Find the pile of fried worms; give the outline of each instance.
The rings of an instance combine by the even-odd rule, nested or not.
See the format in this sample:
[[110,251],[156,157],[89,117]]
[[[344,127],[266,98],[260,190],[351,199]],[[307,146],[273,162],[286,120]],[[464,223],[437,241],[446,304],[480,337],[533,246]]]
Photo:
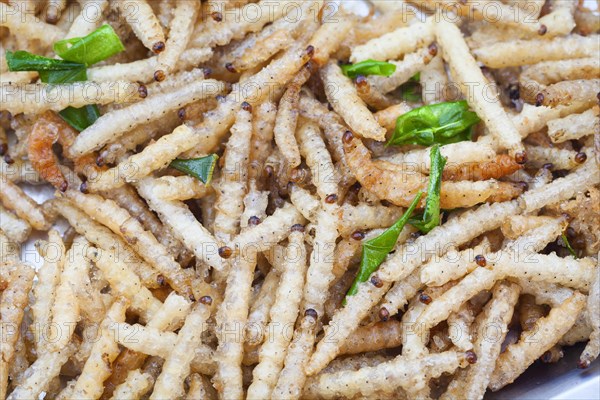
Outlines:
[[557,0],[418,0],[333,2],[316,0],[0,0],[0,399],[227,399],[479,399],[512,383],[533,364],[558,362],[565,353],[585,348],[574,368],[588,368],[600,353],[600,35],[599,3]]

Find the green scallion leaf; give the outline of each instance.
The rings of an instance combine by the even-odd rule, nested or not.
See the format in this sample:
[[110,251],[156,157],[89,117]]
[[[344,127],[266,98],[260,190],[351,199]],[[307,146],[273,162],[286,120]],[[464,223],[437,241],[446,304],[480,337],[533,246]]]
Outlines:
[[379,266],[393,249],[402,230],[408,221],[417,205],[418,205],[423,193],[419,192],[401,218],[379,236],[370,240],[363,244],[361,261],[359,271],[354,281],[347,294],[348,297],[357,293],[359,284],[367,281],[371,274],[377,270]]
[[360,75],[366,76],[371,75],[389,76],[393,74],[396,70],[396,65],[387,62],[372,60],[367,60],[354,64],[341,65],[342,73],[352,79],[353,79]]
[[[61,84],[88,80],[86,67],[110,57],[125,48],[110,25],[104,25],[85,37],[67,39],[55,43],[53,47],[56,54],[64,60],[53,59],[32,54],[25,51],[7,52],[6,56],[10,71],[38,71],[41,82],[53,84]],[[78,131],[82,131],[94,123],[101,116],[97,105],[88,105],[80,108],[68,107],[59,113],[63,119]]]
[[470,110],[467,101],[462,101],[439,103],[420,107],[402,115],[397,119],[394,134],[386,145],[393,145],[414,144],[426,146],[430,146],[437,143],[441,145],[463,141],[471,140],[471,128],[480,121],[476,113]]
[[570,243],[566,235],[566,234],[563,233],[561,237],[563,243],[573,257],[578,258],[577,255],[577,254],[570,244]]
[[87,80],[87,71],[84,65],[79,68],[66,70],[48,71],[40,71],[39,74],[41,81],[45,83],[58,84],[85,81]]
[[104,25],[84,37],[71,38],[59,41],[54,44],[53,48],[56,54],[65,60],[84,64],[89,66],[106,59],[124,50],[124,47],[118,36],[110,25]]
[[[38,71],[41,81],[45,83],[56,84],[60,84],[87,80],[87,74],[85,65],[67,61],[51,59],[35,55],[22,51],[14,53],[7,52],[7,61],[9,60],[15,69],[20,71],[31,70]],[[61,117],[75,129],[81,131],[95,122],[100,115],[98,107],[94,105],[89,105],[81,108],[77,108],[69,107],[59,113]]]
[[57,59],[53,59],[41,56],[35,55],[26,51],[6,51],[6,60],[10,71],[35,71],[39,72],[46,71],[56,71],[75,70],[85,68],[85,65],[79,63]]
[[219,157],[215,154],[211,154],[211,155],[199,158],[191,159],[176,159],[171,162],[170,166],[180,171],[197,178],[205,184],[209,185],[212,179],[213,172]]
[[431,164],[430,171],[426,202],[424,212],[420,217],[409,220],[409,223],[417,228],[423,233],[427,233],[440,224],[440,196],[443,170],[447,160],[441,155],[440,146],[436,144],[431,148],[430,153]]

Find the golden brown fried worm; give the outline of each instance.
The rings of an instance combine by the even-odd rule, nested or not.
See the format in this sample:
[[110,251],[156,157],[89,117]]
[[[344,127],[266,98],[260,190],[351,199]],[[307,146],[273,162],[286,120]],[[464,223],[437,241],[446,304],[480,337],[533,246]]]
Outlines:
[[128,244],[118,236],[102,225],[98,223],[81,211],[68,200],[55,198],[52,202],[51,206],[68,220],[73,228],[101,250],[110,252],[127,261],[129,266],[133,269],[146,287],[151,288],[155,288],[160,287],[161,280],[157,271],[139,258]]
[[600,79],[590,79],[586,80],[582,80],[564,81],[553,84],[541,91],[536,97],[536,105],[542,105],[551,107],[555,107],[559,105],[568,105],[580,102],[591,104],[597,100],[597,96],[600,91]]
[[300,164],[300,152],[294,134],[295,133],[299,114],[298,105],[300,94],[300,90],[302,86],[310,76],[310,70],[305,67],[298,74],[288,85],[286,90],[283,95],[278,106],[274,129],[274,137],[277,145],[285,158],[288,162],[290,167],[295,168]]
[[475,163],[457,164],[452,164],[446,165],[443,171],[443,179],[455,181],[466,180],[471,180],[475,181],[493,179],[497,179],[511,174],[523,168],[523,165],[516,162],[514,158],[508,155],[499,155],[492,161]]
[[[294,46],[285,53],[242,84],[236,84],[230,94],[219,104],[217,108],[206,113],[204,121],[193,129],[183,125],[177,128],[172,134],[164,136],[155,143],[150,144],[142,151],[102,174],[89,184],[89,190],[105,190],[121,186],[127,181],[137,180],[166,165],[180,154],[191,149],[203,155],[213,150],[234,122],[236,112],[239,108],[239,103],[245,101],[255,105],[265,99],[271,90],[264,90],[264,88],[273,88],[287,83],[304,64],[308,62],[314,50],[311,46],[303,51]],[[135,171],[131,171],[131,165],[136,165]]]
[[291,340],[291,331],[298,315],[304,281],[304,277],[306,269],[306,250],[304,246],[304,232],[294,231],[288,236],[289,243],[286,249],[286,260],[281,278],[281,283],[277,289],[275,302],[270,312],[271,320],[267,330],[268,334],[260,350],[258,364],[253,371],[253,381],[248,390],[248,398],[270,398],[280,372],[283,366],[287,348]]
[[189,374],[191,369],[190,365],[194,356],[193,350],[201,340],[200,336],[208,327],[207,321],[211,314],[212,299],[203,297],[203,301],[196,303],[186,318],[185,322],[178,334],[173,349],[166,358],[161,372],[156,381],[153,393],[151,394],[150,399],[163,399],[174,395],[178,398],[184,394],[183,381]]
[[[68,182],[61,169],[56,156],[53,151],[52,146],[55,143],[59,143],[65,152],[70,148],[78,134],[75,130],[53,111],[47,111],[40,116],[34,125],[29,138],[28,156],[31,161],[34,168],[40,175],[40,176],[62,192],[66,191],[68,187]],[[86,174],[92,173],[95,168],[95,158],[93,154],[87,154],[73,159],[76,172]]]
[[60,28],[42,21],[33,14],[20,6],[25,4],[12,1],[10,5],[3,2],[0,5],[0,14],[3,16],[0,19],[0,26],[8,27],[13,35],[18,35],[28,39],[35,39],[39,40],[45,45],[51,45],[56,41],[62,39],[64,33]]
[[387,61],[401,59],[403,55],[415,51],[417,48],[429,45],[434,40],[433,23],[433,19],[430,18],[424,23],[417,22],[407,27],[403,27],[371,40],[364,44],[353,48],[350,61],[354,63],[371,59]]
[[119,348],[117,343],[114,339],[114,327],[115,323],[124,321],[128,301],[118,297],[111,306],[102,322],[92,347],[90,355],[85,363],[80,376],[78,377],[73,390],[73,398],[82,398],[88,396],[95,398],[99,398],[103,391],[103,382],[110,376],[111,370],[110,366],[119,353]]
[[580,114],[572,114],[565,117],[548,121],[548,135],[553,143],[562,143],[569,140],[576,140],[589,135],[600,133],[600,120],[599,116],[600,112],[600,107],[596,106]]
[[[500,354],[502,343],[508,330],[508,325],[512,317],[514,308],[519,298],[520,287],[513,283],[498,282],[493,290],[493,297],[476,320],[474,331],[476,338],[474,345],[474,351],[477,356],[477,363],[458,372],[442,397],[443,400],[467,398],[471,399],[482,398],[485,392],[497,358]],[[464,335],[469,335],[469,332],[460,332]]]
[[550,61],[542,62],[526,67],[519,77],[520,85],[520,94],[522,98],[532,91],[528,86],[535,86],[536,83],[542,86],[551,84],[566,80],[583,79],[591,79],[597,77],[600,73],[600,61],[592,57],[593,58],[580,58],[555,61]]
[[381,76],[370,76],[366,78],[367,82],[371,85],[373,91],[385,94],[389,93],[408,81],[412,77],[420,71],[424,69],[437,54],[438,50],[437,45],[432,45],[419,49],[412,53],[405,55],[402,61],[393,61],[390,63],[396,66],[396,70],[389,77]]
[[243,342],[226,333],[241,329],[247,321],[249,300],[252,278],[255,267],[258,248],[256,236],[260,238],[261,246],[268,247],[273,243],[279,242],[290,233],[290,227],[299,222],[302,218],[292,205],[287,204],[282,208],[277,209],[274,214],[260,224],[242,232],[231,246],[239,255],[235,253],[230,272],[227,278],[227,285],[222,303],[217,313],[217,322],[220,326],[219,343],[215,357],[218,366],[215,378],[215,386],[222,396],[228,398],[240,398],[243,391],[241,362],[243,355]]
[[36,300],[31,309],[33,320],[33,325],[32,330],[35,335],[34,341],[37,353],[42,354],[49,351],[50,342],[44,332],[44,327],[48,326],[52,320],[52,309],[55,301],[56,291],[65,260],[65,246],[59,232],[52,228],[48,233],[48,241],[39,241],[35,243],[35,247],[44,260],[43,264],[38,270],[36,283],[33,289],[33,295]]
[[231,129],[231,135],[227,143],[226,152],[223,158],[223,171],[216,194],[218,199],[214,205],[216,211],[214,223],[215,238],[222,242],[228,242],[235,234],[239,233],[241,216],[244,210],[243,200],[248,190],[248,168],[252,129],[252,110],[243,105],[236,115],[236,120]]
[[158,54],[158,69],[155,73],[155,77],[160,76],[160,73],[167,74],[172,72],[179,58],[186,48],[190,39],[198,13],[200,6],[199,2],[180,0],[176,2],[173,12],[172,27],[169,32],[168,40],[164,46],[166,48]]
[[397,347],[401,345],[403,337],[402,329],[403,324],[396,320],[390,320],[386,322],[378,322],[372,325],[360,327],[351,334],[340,350],[340,354],[355,354],[368,352]]
[[[459,245],[468,241],[485,232],[499,227],[504,219],[515,214],[537,210],[549,204],[569,199],[578,191],[584,190],[590,183],[595,184],[600,182],[600,174],[595,164],[590,163],[574,173],[526,193],[519,202],[515,201],[483,205],[471,210],[435,229],[427,235],[418,238],[412,248],[422,249],[416,252],[407,252],[408,248],[402,245],[394,256],[390,257],[382,264],[377,273],[384,283],[381,287],[376,287],[369,282],[361,284],[356,295],[349,297],[347,305],[336,313],[325,328],[325,333],[331,335],[332,340],[320,341],[307,367],[307,374],[313,374],[321,370],[334,358],[343,342],[359,323],[385,294],[392,282],[404,278],[432,256],[423,249],[435,248],[435,244],[451,236],[455,245]],[[448,249],[437,248],[436,252],[438,256],[443,255]]]
[[313,315],[305,313],[299,322],[299,326],[295,331],[284,362],[284,367],[280,374],[273,393],[273,398],[279,398],[300,399],[306,380],[305,366],[307,365],[313,346],[317,321]]
[[[259,31],[267,24],[281,17],[286,18],[294,19],[294,14],[299,7],[295,2],[288,0],[273,3],[268,0],[262,0],[256,3],[251,3],[238,8],[233,8],[226,13],[218,8],[213,12],[218,14],[204,20],[204,23],[197,27],[193,34],[193,38],[190,44],[191,47],[208,46],[213,47],[216,45],[222,46],[228,44],[230,41],[243,38],[246,34]],[[322,4],[322,0],[311,0],[312,5],[311,10],[320,9]]]
[[387,393],[393,393],[399,388],[406,388],[416,389],[416,384],[420,381],[422,386],[426,385],[422,377],[433,378],[438,377],[444,373],[451,373],[460,368],[468,365],[465,354],[451,351],[442,353],[427,355],[414,359],[408,359],[403,356],[398,356],[394,360],[379,364],[373,367],[364,367],[356,371],[343,371],[335,373],[325,373],[312,378],[305,388],[304,397],[309,398],[333,398],[342,397],[351,398],[356,395],[369,396],[378,390],[382,390]]
[[116,6],[127,22],[129,23],[135,34],[142,42],[146,48],[156,53],[163,51],[165,47],[165,34],[150,4],[145,0],[124,0],[116,3]]
[[50,226],[50,222],[42,210],[42,208],[17,185],[3,175],[0,175],[0,185],[2,189],[0,192],[0,199],[5,207],[14,211],[17,216],[27,221],[34,229],[41,230],[47,230]]
[[72,342],[59,351],[46,353],[38,357],[36,361],[26,370],[26,377],[7,398],[11,400],[26,399],[31,399],[36,398],[49,387],[52,381],[59,376],[62,367],[77,350],[77,344]]
[[153,376],[146,372],[142,372],[138,369],[129,372],[126,381],[116,387],[112,399],[116,400],[121,399],[130,398],[128,399],[140,398],[146,394],[147,392],[151,390],[155,380]]
[[127,131],[140,125],[161,118],[166,113],[191,103],[225,92],[225,84],[214,80],[198,80],[164,93],[150,94],[147,98],[141,101],[105,114],[94,123],[79,134],[66,152],[71,156],[79,157],[84,154],[94,150],[98,150],[101,146],[117,139]]
[[359,97],[371,108],[377,110],[382,110],[388,108],[396,101],[392,98],[381,92],[379,88],[375,87],[364,77],[359,77],[355,79],[355,86]]
[[[388,200],[399,206],[407,207],[419,191],[425,191],[427,186],[427,177],[417,172],[404,170],[400,168],[391,169],[385,168],[390,164],[380,161],[373,161],[369,152],[360,139],[356,138],[349,131],[344,134],[344,146],[347,162],[354,175],[361,184],[380,198]],[[494,180],[486,180],[474,182],[469,181],[451,182],[443,182],[441,192],[441,208],[449,208],[470,207],[476,204],[488,201],[492,202],[509,200],[517,196],[522,192],[522,188],[517,185],[506,182],[498,182]],[[424,200],[420,203],[424,205]]]
[[0,230],[2,230],[10,240],[15,242],[20,243],[24,242],[29,236],[31,232],[31,227],[28,222],[18,217],[4,207],[0,205]]
[[114,103],[118,104],[131,102],[139,98],[139,84],[126,81],[116,81],[99,83],[87,81],[61,84],[48,84],[44,83],[28,84],[5,84],[0,86],[0,96],[3,100],[2,108],[15,115],[21,113],[39,113],[49,110],[58,112],[70,106],[77,108],[93,104],[100,105]]
[[7,391],[9,366],[15,353],[15,345],[20,334],[20,326],[25,312],[25,308],[28,302],[28,294],[32,287],[35,271],[31,268],[22,264],[18,264],[14,270],[10,273],[8,285],[3,291],[0,297],[0,318],[3,328],[2,340],[4,341],[1,348],[0,371],[0,397],[6,397]]
[[556,38],[551,41],[543,39],[524,40],[496,43],[492,45],[478,48],[474,50],[475,57],[485,65],[491,68],[501,68],[533,64],[544,61],[559,60],[575,58],[594,57],[597,55],[597,50],[600,43],[600,35],[594,35],[586,37],[576,35],[570,35],[563,38]]
[[531,331],[524,331],[519,342],[508,346],[505,352],[501,354],[496,362],[496,367],[490,379],[489,388],[496,391],[515,380],[524,370],[549,349],[573,326],[581,309],[585,306],[585,296],[577,292],[558,307],[552,309],[547,317],[540,319],[535,329]]
[[354,86],[349,78],[344,76],[339,66],[333,62],[329,62],[326,66],[321,69],[321,75],[325,91],[329,102],[337,113],[339,114],[350,127],[363,137],[381,141],[385,139],[385,129],[379,125],[372,114],[358,95]]
[[508,116],[499,99],[497,94],[489,91],[489,83],[481,71],[470,51],[459,28],[452,23],[447,21],[442,18],[435,26],[436,37],[444,59],[448,63],[452,77],[457,81],[461,92],[465,97],[468,103],[485,123],[487,128],[503,147],[509,150],[510,154],[514,156],[518,153],[524,151],[520,136],[515,125]]
[[586,369],[598,356],[600,352],[600,277],[598,273],[596,273],[594,280],[591,284],[587,302],[587,309],[588,323],[592,328],[592,332],[589,338],[589,342],[580,357],[579,366]]

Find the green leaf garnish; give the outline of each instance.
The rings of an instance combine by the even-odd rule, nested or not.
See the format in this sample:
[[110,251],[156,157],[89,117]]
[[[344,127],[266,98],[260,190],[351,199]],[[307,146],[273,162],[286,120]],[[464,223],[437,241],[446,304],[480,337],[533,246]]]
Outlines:
[[440,197],[442,178],[442,172],[447,160],[441,155],[440,146],[437,144],[431,148],[430,153],[431,165],[427,193],[427,197],[424,212],[420,217],[409,220],[409,223],[417,228],[423,233],[427,233],[440,224]]
[[394,134],[386,145],[393,145],[414,144],[426,146],[430,146],[437,143],[442,145],[471,139],[471,128],[480,121],[476,113],[470,110],[467,101],[462,101],[439,103],[420,107],[402,115],[397,119]]
[[360,75],[366,76],[371,75],[389,76],[393,74],[396,70],[396,65],[394,64],[382,61],[378,61],[369,59],[355,64],[351,64],[343,65],[341,67],[343,74],[353,79]]
[[417,72],[415,75],[410,78],[410,80],[416,82],[420,82],[420,78],[421,74],[420,72]]
[[212,179],[213,172],[219,157],[215,154],[211,154],[211,155],[199,158],[189,159],[176,159],[171,162],[170,166],[180,171],[197,178],[205,184],[209,185]]
[[[24,51],[11,52],[7,50],[6,57],[10,71],[37,71],[43,83],[58,84],[87,81],[87,72],[86,67],[108,58],[125,49],[119,38],[110,25],[104,25],[87,36],[62,40],[54,44],[53,49],[63,60],[49,58],[32,54]],[[60,116],[76,130],[81,131],[93,124],[100,117],[100,111],[96,105],[89,105],[79,108],[68,107],[60,112]]]
[[79,68],[63,70],[49,71],[40,71],[39,74],[41,81],[45,83],[58,84],[85,81],[87,80],[87,71],[84,65]]
[[421,101],[422,97],[421,92],[421,85],[417,82],[411,80],[400,87],[400,95],[403,100],[409,102],[417,102]]
[[6,59],[9,71],[50,71],[69,70],[85,68],[85,65],[78,63],[57,59],[53,59],[33,54],[26,51],[15,51],[17,52],[7,51],[6,54]]
[[563,233],[561,237],[563,243],[568,250],[571,255],[575,258],[579,258],[577,256],[577,254],[570,244],[566,235],[566,234]]
[[79,108],[68,107],[65,109],[59,112],[60,116],[75,129],[80,132],[93,124],[100,116],[100,112],[96,104],[91,105],[87,105],[83,107]]
[[[55,84],[59,84],[83,81],[87,81],[87,73],[85,65],[81,64],[51,59],[47,62],[44,62],[45,57],[32,55],[32,59],[36,60],[36,64],[31,63],[27,66],[21,63],[22,68],[44,67],[47,69],[38,69],[40,80],[45,83]],[[89,105],[79,108],[67,107],[58,114],[72,127],[79,131],[81,131],[94,123],[99,118],[100,114],[98,107],[95,105]],[[63,67],[67,69],[57,69]],[[22,60],[26,58],[21,57]]]
[[419,192],[415,197],[410,205],[400,219],[378,236],[370,240],[363,244],[361,261],[359,271],[352,285],[347,293],[347,297],[357,293],[359,284],[367,281],[370,275],[377,270],[379,266],[393,249],[399,236],[399,235],[411,216],[414,210],[418,205],[423,193]]
[[105,24],[86,36],[67,39],[54,43],[53,49],[58,56],[65,60],[80,63],[89,66],[106,59],[124,50],[125,49],[118,36],[110,25]]

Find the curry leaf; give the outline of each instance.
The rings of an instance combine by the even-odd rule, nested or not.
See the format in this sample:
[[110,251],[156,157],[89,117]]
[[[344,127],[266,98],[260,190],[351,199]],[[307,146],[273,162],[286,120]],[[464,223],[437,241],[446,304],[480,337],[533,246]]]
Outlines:
[[86,36],[67,39],[54,43],[53,48],[56,54],[65,60],[80,63],[89,66],[106,59],[124,50],[124,47],[118,36],[110,25],[102,25],[102,26]]
[[369,59],[355,64],[351,64],[343,65],[341,67],[343,73],[350,78],[353,79],[360,75],[366,76],[371,75],[391,76],[396,70],[396,65],[394,64],[382,61],[378,61]]
[[197,178],[205,184],[208,185],[212,179],[213,172],[219,157],[215,154],[211,154],[211,155],[199,158],[189,159],[176,159],[171,162],[170,166],[180,171]]
[[363,282],[367,281],[370,275],[377,270],[379,266],[393,249],[399,236],[399,235],[411,216],[414,210],[417,206],[422,196],[422,192],[419,192],[415,197],[410,205],[400,219],[380,235],[370,240],[363,244],[361,261],[359,271],[354,281],[347,294],[349,296],[356,294],[358,290],[358,285]]
[[429,105],[418,108],[402,115],[397,119],[394,133],[387,145],[417,144],[419,145],[430,146],[436,143],[443,145],[472,139],[471,138],[471,128],[480,121],[476,113],[470,111],[467,102],[463,100],[464,101],[448,102]]
[[427,233],[440,224],[440,197],[442,178],[442,174],[446,161],[446,159],[441,155],[440,146],[436,144],[430,149],[430,157],[431,163],[426,202],[424,212],[419,218],[411,219],[410,218],[409,223],[417,228],[423,233]]

